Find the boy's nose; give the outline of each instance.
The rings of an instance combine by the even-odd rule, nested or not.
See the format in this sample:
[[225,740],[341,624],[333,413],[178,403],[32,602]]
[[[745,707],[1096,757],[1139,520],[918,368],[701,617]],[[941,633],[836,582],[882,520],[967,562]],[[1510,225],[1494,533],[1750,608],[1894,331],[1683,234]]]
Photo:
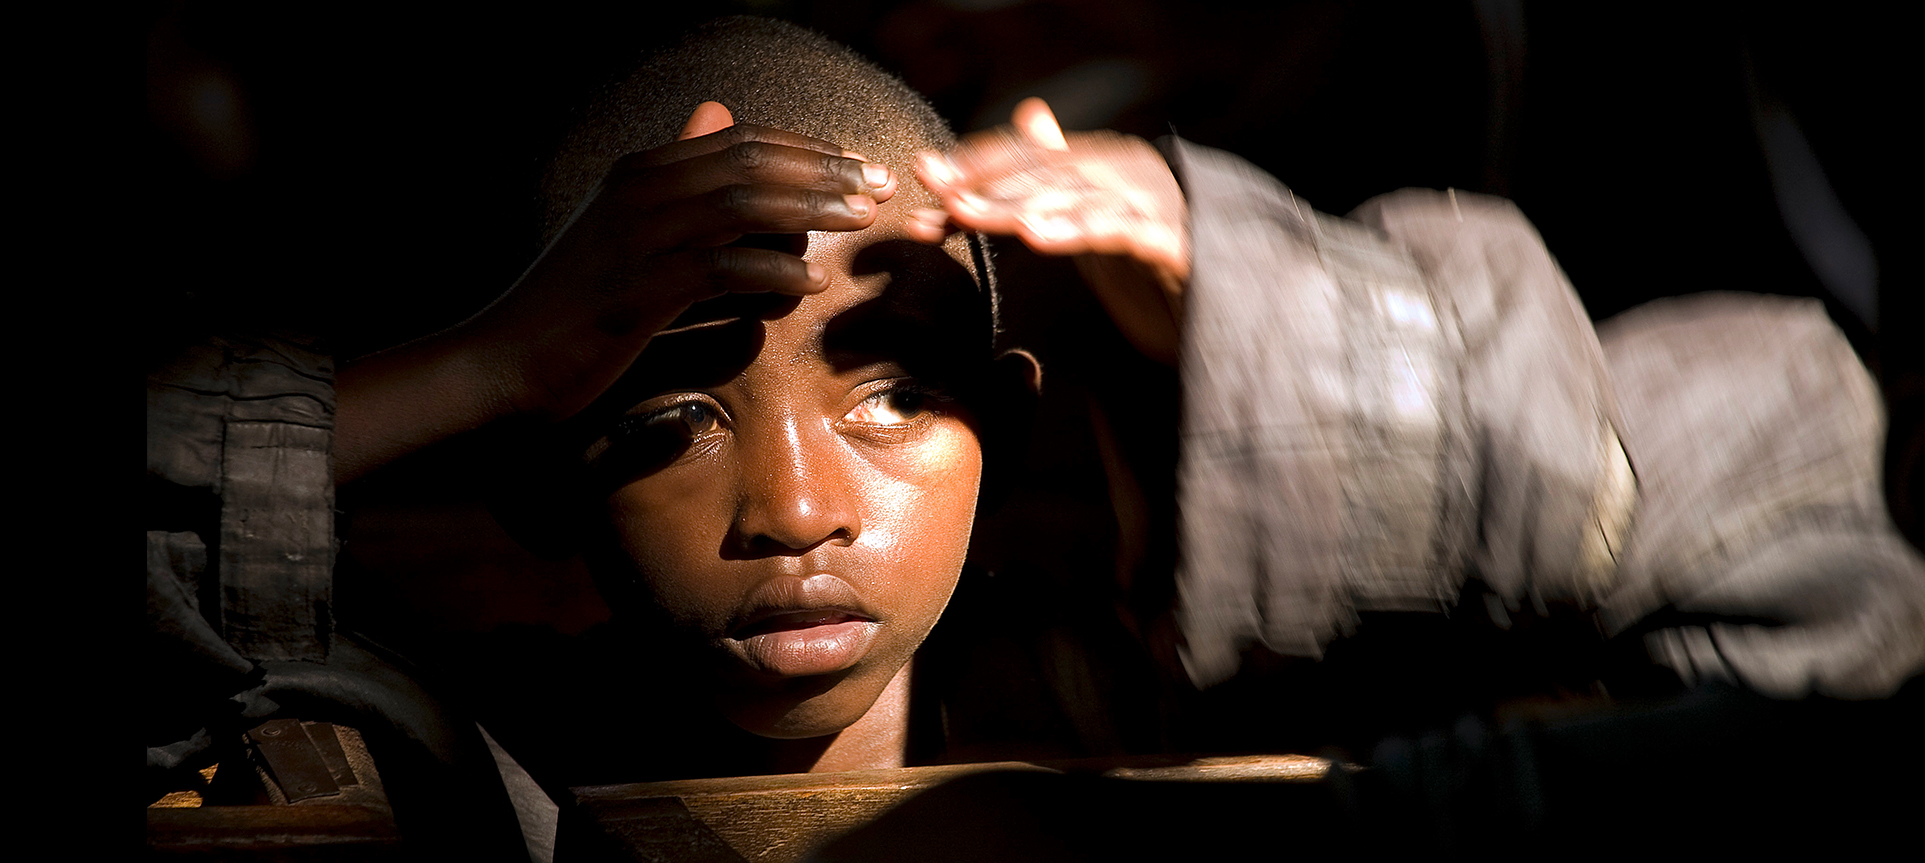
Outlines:
[[748,554],[778,554],[804,551],[826,542],[851,545],[862,532],[854,477],[848,474],[845,454],[828,428],[814,429],[806,421],[786,424],[776,445],[761,447],[759,457],[752,456],[744,474],[734,526],[735,540]]

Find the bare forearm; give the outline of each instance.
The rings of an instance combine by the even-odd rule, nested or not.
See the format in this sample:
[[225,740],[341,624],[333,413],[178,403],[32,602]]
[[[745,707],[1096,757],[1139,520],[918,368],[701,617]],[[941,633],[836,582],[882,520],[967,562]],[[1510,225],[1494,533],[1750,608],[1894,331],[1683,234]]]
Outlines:
[[514,414],[514,401],[506,363],[490,364],[465,342],[458,331],[449,331],[360,359],[344,367],[338,375],[335,456],[336,484],[344,484],[414,451]]

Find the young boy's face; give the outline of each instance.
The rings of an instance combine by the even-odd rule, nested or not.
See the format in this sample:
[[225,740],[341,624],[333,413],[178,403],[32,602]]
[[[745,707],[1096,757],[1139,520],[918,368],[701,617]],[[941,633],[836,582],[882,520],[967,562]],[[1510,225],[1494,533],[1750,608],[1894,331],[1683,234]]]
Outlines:
[[631,580],[680,643],[707,665],[717,706],[743,729],[768,737],[805,738],[841,731],[865,713],[930,632],[955,589],[970,534],[983,463],[975,423],[962,398],[986,362],[987,308],[968,272],[948,251],[906,240],[901,228],[907,208],[890,205],[862,232],[810,234],[805,257],[830,272],[828,289],[798,301],[767,298],[774,311],[662,334],[643,353],[621,400],[632,405],[588,449],[590,471],[606,490],[601,534],[590,546],[598,578]]

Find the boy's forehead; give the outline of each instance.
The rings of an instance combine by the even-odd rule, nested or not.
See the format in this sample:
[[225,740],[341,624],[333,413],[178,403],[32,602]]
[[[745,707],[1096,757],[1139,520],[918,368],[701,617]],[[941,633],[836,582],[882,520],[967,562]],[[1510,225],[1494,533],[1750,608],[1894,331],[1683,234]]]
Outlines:
[[821,351],[835,364],[866,358],[936,361],[987,351],[991,335],[988,299],[957,252],[965,248],[960,242],[934,246],[908,239],[902,228],[908,210],[893,201],[884,206],[875,224],[866,230],[844,234],[811,234],[808,258],[829,270],[830,287],[819,295],[804,300],[795,324],[820,330],[807,334],[818,339]]
[[958,236],[938,247],[911,240],[903,229],[908,208],[885,204],[874,225],[856,232],[811,232],[804,258],[827,269],[830,285],[823,293],[806,299],[802,305],[820,316],[836,316],[858,307],[875,306],[869,314],[883,316],[905,325],[940,328],[952,322],[951,318],[979,304],[987,311],[987,297],[978,286],[969,265],[966,247]]
[[966,270],[938,249],[902,239],[873,245],[857,256],[848,277],[832,276],[831,286],[822,293],[802,300],[790,314],[763,322],[767,344],[762,352],[768,362],[824,362],[833,372],[878,362],[897,362],[914,374],[932,374],[987,355],[991,333],[987,305]]
[[643,398],[666,389],[720,386],[749,368],[759,357],[777,350],[790,355],[783,362],[801,359],[794,354],[818,356],[837,369],[883,361],[899,362],[914,369],[946,369],[988,356],[993,327],[987,296],[951,249],[918,243],[880,224],[867,230],[842,234],[811,234],[806,257],[830,270],[830,285],[822,293],[801,298],[764,294],[731,295],[698,304],[650,343],[627,377],[633,384],[622,389]]

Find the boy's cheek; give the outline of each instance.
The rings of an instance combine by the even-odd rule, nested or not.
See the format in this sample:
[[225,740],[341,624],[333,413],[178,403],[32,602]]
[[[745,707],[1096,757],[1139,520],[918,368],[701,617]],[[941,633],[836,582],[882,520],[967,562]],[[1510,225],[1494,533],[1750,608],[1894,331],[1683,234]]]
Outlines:
[[958,417],[942,417],[920,439],[903,444],[858,446],[857,450],[872,469],[891,480],[925,491],[960,491],[966,488],[972,500],[980,480],[982,465],[981,444],[973,428]]
[[968,549],[982,473],[980,448],[972,431],[962,427],[951,432],[953,446],[919,448],[876,459],[877,469],[873,480],[864,491],[869,516],[859,543],[873,548],[890,563],[881,570],[898,583],[891,588],[899,598],[923,610],[911,616],[926,617],[931,624],[947,600]]
[[710,484],[657,475],[627,485],[611,493],[605,504],[608,533],[605,540],[613,553],[601,565],[619,569],[634,579],[644,596],[671,610],[676,618],[704,612],[714,602],[692,587],[700,586],[705,580],[665,577],[670,573],[684,573],[715,557],[729,520],[725,510],[719,510]]

